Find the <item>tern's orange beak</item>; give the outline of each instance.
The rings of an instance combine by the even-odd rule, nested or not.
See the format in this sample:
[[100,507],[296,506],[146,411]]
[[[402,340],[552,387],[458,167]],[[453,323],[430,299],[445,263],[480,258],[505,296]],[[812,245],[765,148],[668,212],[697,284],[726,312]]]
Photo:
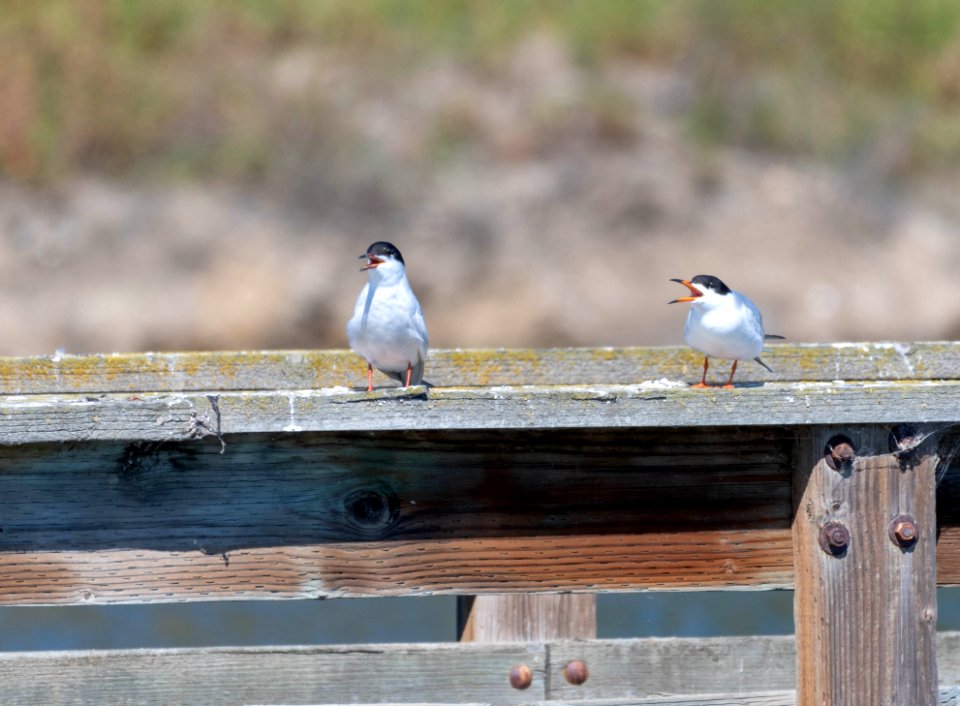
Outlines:
[[687,287],[690,291],[692,295],[678,298],[671,301],[670,304],[675,303],[691,302],[696,300],[698,298],[703,296],[703,293],[693,285],[690,281],[681,279],[671,279],[670,281],[679,283]]
[[372,254],[368,254],[360,255],[359,259],[368,259],[368,263],[360,269],[361,272],[375,268],[379,265],[383,263],[383,260],[379,258]]

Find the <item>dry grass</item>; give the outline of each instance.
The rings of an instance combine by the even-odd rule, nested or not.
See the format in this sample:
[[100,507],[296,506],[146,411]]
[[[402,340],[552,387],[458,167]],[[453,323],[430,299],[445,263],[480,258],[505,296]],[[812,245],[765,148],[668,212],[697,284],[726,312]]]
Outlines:
[[[299,52],[310,51],[333,60],[348,60],[358,72],[385,82],[437,59],[471,65],[497,81],[517,45],[538,31],[558,36],[583,68],[634,60],[681,69],[690,77],[692,95],[685,118],[692,134],[706,145],[730,143],[766,149],[846,158],[870,151],[879,139],[892,152],[891,172],[907,172],[958,160],[960,132],[953,117],[960,95],[960,6],[948,0],[792,2],[734,1],[533,0],[526,2],[367,0],[291,1],[95,0],[4,2],[0,19],[0,170],[9,177],[43,182],[79,172],[132,175],[201,176],[247,180],[279,175],[297,180],[300,159],[350,159],[365,147],[349,127],[330,119],[343,86],[297,84],[296,67],[278,78]],[[479,146],[469,113],[452,108],[437,126],[437,135],[415,159],[429,161],[451,145]],[[569,105],[595,111],[599,129],[617,135],[625,123],[617,99],[601,91],[573,97]],[[558,129],[551,113],[548,105],[531,117]]]

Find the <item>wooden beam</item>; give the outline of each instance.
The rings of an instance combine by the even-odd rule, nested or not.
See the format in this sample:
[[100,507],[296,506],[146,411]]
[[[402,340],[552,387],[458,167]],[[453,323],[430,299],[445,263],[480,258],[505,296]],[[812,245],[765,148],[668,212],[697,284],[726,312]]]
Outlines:
[[[107,355],[0,358],[0,395],[49,393],[56,394],[157,391],[318,389],[335,387],[364,388],[366,367],[358,355],[348,351],[300,351],[111,354]],[[662,379],[691,382],[699,379],[703,356],[686,347],[612,348],[485,350],[432,350],[427,364],[427,378],[438,387],[595,384],[633,384]],[[752,363],[741,365],[737,379],[746,383],[903,380],[948,380],[960,377],[960,342],[917,343],[774,344],[764,357],[776,371],[771,374]],[[393,385],[378,375],[378,385]]]
[[[708,706],[777,706],[794,704],[794,639],[790,636],[753,636],[718,638],[663,638],[507,644],[390,644],[337,646],[159,649],[0,653],[0,671],[5,703],[44,703],[72,701],[86,703],[201,703],[213,706],[241,703],[432,703],[562,704]],[[946,679],[958,674],[960,634],[940,634],[938,644]],[[573,659],[586,663],[588,678],[580,685],[569,684],[563,673]],[[531,673],[531,686],[521,691],[509,685],[510,670],[525,664]],[[938,703],[945,705],[960,692],[955,681],[943,682]]]
[[615,590],[790,584],[790,437],[776,429],[742,429],[736,438],[717,430],[673,429],[343,434],[249,435],[230,439],[223,454],[216,442],[0,446],[0,603],[136,602],[252,598]]
[[36,395],[0,397],[0,445],[94,441],[181,441],[218,435],[323,431],[350,431],[516,429],[784,426],[834,424],[957,423],[960,381],[883,383],[773,383],[760,386],[702,390],[663,384],[477,388],[391,388],[368,393],[340,389],[251,392],[103,394],[78,396]]
[[[56,703],[108,704],[113,703],[202,704],[213,706],[244,704],[448,703],[518,704],[545,699],[545,647],[541,644],[473,647],[441,644],[435,645],[376,645],[311,648],[202,648],[198,649],[0,653],[0,680],[4,685],[4,702],[29,704]],[[510,670],[524,664],[532,674],[529,686],[522,690],[511,687]]]
[[475,642],[492,643],[538,641],[565,639],[583,640],[596,638],[596,594],[590,594],[493,594],[478,596],[466,596],[458,599],[458,633],[461,642]]
[[[935,704],[937,696],[936,638],[936,523],[934,510],[936,445],[907,429],[845,428],[816,428],[800,442],[794,525],[795,603],[798,705],[803,706],[859,706],[863,704]],[[902,518],[900,544],[891,533],[897,517]]]

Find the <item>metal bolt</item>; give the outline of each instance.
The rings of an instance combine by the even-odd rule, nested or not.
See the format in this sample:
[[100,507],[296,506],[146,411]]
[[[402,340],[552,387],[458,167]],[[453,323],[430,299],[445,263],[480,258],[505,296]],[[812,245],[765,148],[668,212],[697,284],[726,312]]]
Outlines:
[[842,523],[836,522],[828,522],[821,528],[819,536],[819,543],[823,551],[833,556],[839,556],[845,553],[848,547],[850,540],[850,535],[849,531]]
[[586,664],[581,660],[575,660],[568,663],[564,668],[564,676],[568,683],[579,686],[583,684],[588,679],[589,671]]
[[512,687],[519,690],[527,689],[531,685],[533,676],[532,672],[528,666],[524,664],[519,664],[511,668],[509,676],[509,681]]
[[889,530],[890,540],[902,548],[906,548],[915,544],[918,538],[918,529],[915,521],[910,515],[899,515],[892,520]]
[[827,442],[824,452],[825,459],[827,464],[832,470],[841,471],[848,469],[855,457],[856,451],[852,441],[848,437],[841,435],[836,435]]

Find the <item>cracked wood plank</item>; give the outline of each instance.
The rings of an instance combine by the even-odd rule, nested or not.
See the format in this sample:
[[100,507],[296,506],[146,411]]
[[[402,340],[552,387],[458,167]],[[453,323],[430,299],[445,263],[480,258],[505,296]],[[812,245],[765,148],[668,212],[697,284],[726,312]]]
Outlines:
[[0,396],[0,444],[102,440],[179,441],[212,435],[269,432],[572,428],[743,426],[790,426],[824,424],[893,424],[902,422],[952,424],[960,420],[960,381],[934,382],[820,383],[780,383],[729,390],[698,390],[675,386],[637,385],[472,388],[389,388],[371,393],[341,389],[244,392],[107,394],[75,396],[49,395]]

